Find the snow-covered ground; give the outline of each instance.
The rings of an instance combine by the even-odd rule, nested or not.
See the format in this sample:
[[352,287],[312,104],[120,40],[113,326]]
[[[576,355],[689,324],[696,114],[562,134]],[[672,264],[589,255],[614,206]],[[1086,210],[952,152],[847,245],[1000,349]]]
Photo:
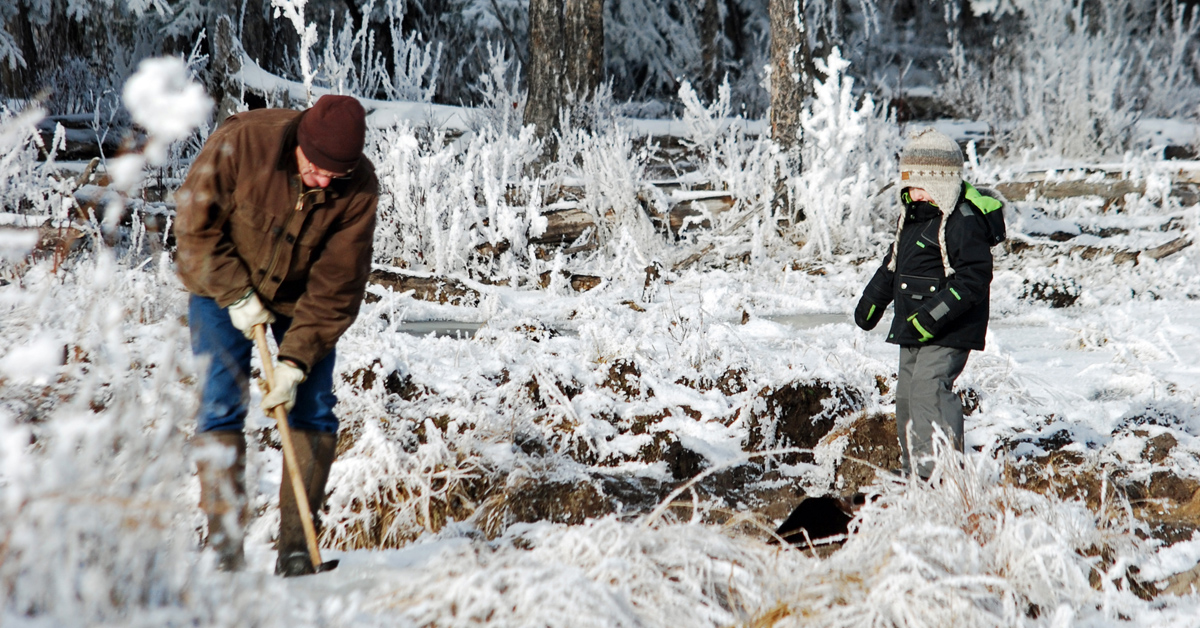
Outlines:
[[[502,526],[490,540],[483,517],[437,522],[437,512],[486,513],[484,503],[438,510],[455,482],[584,479],[598,473],[669,480],[663,462],[638,462],[637,451],[651,436],[621,429],[633,417],[667,413],[656,429],[670,432],[711,465],[738,463],[759,388],[820,379],[862,391],[861,412],[889,412],[891,400],[874,386],[876,377],[892,377],[897,351],[877,331],[865,334],[850,323],[849,312],[874,263],[833,262],[816,275],[784,265],[670,274],[648,301],[640,282],[611,282],[589,293],[483,286],[479,308],[451,307],[380,292],[339,346],[341,413],[355,437],[334,464],[325,552],[343,563],[332,573],[284,582],[270,576],[279,454],[268,446],[253,452],[250,473],[258,489],[247,573],[221,575],[198,547],[196,488],[185,453],[196,382],[181,318],[185,297],[164,257],[132,265],[102,256],[54,276],[44,261],[2,287],[0,488],[5,499],[0,580],[6,626],[83,624],[324,625],[727,625],[758,620],[775,625],[965,624],[1194,626],[1200,598],[1167,596],[1142,602],[1121,579],[1132,564],[1150,581],[1192,568],[1200,558],[1200,538],[1164,548],[1139,537],[1120,503],[1102,511],[1018,489],[1004,480],[1003,463],[1034,452],[1038,438],[1066,429],[1071,449],[1138,474],[1151,471],[1138,457],[1146,438],[1169,431],[1179,443],[1157,468],[1199,479],[1200,317],[1190,295],[1200,294],[1194,246],[1170,257],[1133,264],[1042,254],[998,254],[989,347],[973,355],[959,384],[978,393],[981,407],[967,421],[970,468],[934,488],[883,483],[844,548],[824,560],[764,543],[765,535],[707,523],[676,510],[654,518],[645,509],[569,525],[544,522]],[[1074,280],[1079,300],[1066,309],[1022,296],[1024,282],[1049,276]],[[404,322],[439,319],[484,323],[472,338],[404,333]],[[643,393],[628,398],[600,385],[617,358],[635,361]],[[751,385],[733,395],[681,385],[680,378],[717,377],[740,368]],[[816,491],[829,483],[835,453],[793,470],[794,481]],[[360,383],[364,367],[383,381],[392,371],[428,393],[408,398]],[[580,388],[540,406],[515,394],[530,379]],[[363,529],[382,530],[388,549],[336,549],[369,546]],[[367,506],[391,499],[397,508],[383,524]],[[541,438],[543,451],[531,456],[516,443]],[[1132,437],[1129,421],[1149,431]]]
[[[973,181],[997,184],[1033,168],[1055,182],[1119,172],[1143,187],[1110,205],[1095,197],[1047,201],[1015,199],[1008,209],[1011,243],[997,250],[988,349],[973,355],[958,385],[978,405],[967,420],[967,463],[931,486],[879,481],[843,548],[823,559],[767,540],[796,495],[854,490],[837,474],[852,423],[891,412],[896,348],[850,324],[849,311],[891,237],[891,211],[873,195],[894,173],[895,126],[856,100],[835,66],[805,115],[807,168],[786,181],[807,219],[797,223],[768,207],[778,152],[728,118],[729,98],[705,105],[682,89],[688,184],[712,183],[738,201],[708,232],[675,237],[656,231],[643,210],[668,208],[645,176],[653,151],[633,142],[645,129],[617,124],[563,137],[563,159],[541,179],[523,174],[540,149],[529,132],[497,124],[446,142],[396,106],[397,124],[377,115],[369,146],[384,188],[375,259],[427,275],[453,275],[479,294],[477,307],[435,304],[374,286],[358,321],[339,344],[337,391],[343,426],[324,520],[323,545],[342,565],[331,573],[285,581],[271,576],[280,459],[268,419],[253,411],[247,477],[254,496],[247,572],[219,574],[206,551],[189,446],[197,383],[185,319],[185,297],[168,255],[145,243],[162,235],[109,222],[110,249],[94,224],[85,225],[80,251],[23,258],[29,234],[3,236],[0,293],[0,623],[12,626],[107,625],[717,626],[734,625],[1194,626],[1200,607],[1196,593],[1149,595],[1200,561],[1196,497],[1182,496],[1166,514],[1155,492],[1124,490],[1167,477],[1186,489],[1200,486],[1200,312],[1200,246],[1159,257],[1154,248],[1195,238],[1199,208],[1167,194],[1179,165],[1136,154],[1102,168],[1059,160],[991,162],[968,151]],[[50,178],[16,121],[3,160],[6,198],[64,231],[72,205],[68,181]],[[543,255],[528,241],[564,186],[588,190],[576,203],[596,220],[598,246],[577,256]],[[831,392],[819,411],[830,430],[807,458],[782,451],[775,393],[794,385]],[[1030,489],[1044,459],[1067,485],[1101,482],[1099,493]],[[414,322],[455,321],[463,335],[413,334]],[[575,293],[561,273],[592,273],[603,280],[594,291]],[[1192,525],[1167,541],[1147,516]],[[703,469],[717,483],[671,492]],[[685,271],[668,270],[693,251],[711,252]],[[1160,125],[1165,135],[1195,133],[1183,123]],[[509,250],[484,260],[480,246]]]

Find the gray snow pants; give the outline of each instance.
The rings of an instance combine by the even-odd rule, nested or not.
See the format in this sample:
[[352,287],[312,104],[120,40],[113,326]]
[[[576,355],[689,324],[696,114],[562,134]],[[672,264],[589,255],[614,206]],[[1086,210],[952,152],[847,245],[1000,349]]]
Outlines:
[[901,445],[903,466],[906,473],[913,473],[913,459],[917,461],[916,474],[927,479],[933,472],[933,434],[935,425],[942,431],[956,450],[963,452],[963,416],[960,398],[953,391],[954,382],[964,369],[970,350],[937,346],[901,346],[896,394],[896,425]]

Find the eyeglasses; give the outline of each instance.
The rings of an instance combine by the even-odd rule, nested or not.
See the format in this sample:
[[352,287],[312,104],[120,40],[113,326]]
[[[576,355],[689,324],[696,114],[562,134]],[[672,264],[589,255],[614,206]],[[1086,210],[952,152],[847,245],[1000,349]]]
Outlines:
[[303,173],[331,179],[348,179],[353,172],[353,169],[344,173],[334,173],[318,167],[310,161],[307,161],[307,172]]

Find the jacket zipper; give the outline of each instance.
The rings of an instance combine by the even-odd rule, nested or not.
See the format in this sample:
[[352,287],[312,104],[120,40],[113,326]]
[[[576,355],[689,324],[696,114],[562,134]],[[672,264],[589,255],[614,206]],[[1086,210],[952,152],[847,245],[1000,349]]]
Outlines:
[[313,190],[305,191],[300,194],[293,212],[288,214],[282,229],[273,247],[271,262],[268,267],[265,279],[270,280],[277,265],[279,256],[283,241],[288,232],[288,228],[294,216],[303,211],[305,198],[309,195],[320,191],[318,188]]

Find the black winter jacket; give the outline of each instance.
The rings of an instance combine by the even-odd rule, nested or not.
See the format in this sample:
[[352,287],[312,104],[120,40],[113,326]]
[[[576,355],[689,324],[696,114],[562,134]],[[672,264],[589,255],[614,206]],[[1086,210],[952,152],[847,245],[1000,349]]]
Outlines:
[[990,285],[992,278],[992,258],[987,236],[987,228],[979,208],[967,199],[967,187],[965,183],[958,205],[947,219],[945,238],[949,262],[955,272],[947,278],[939,248],[940,210],[927,202],[905,202],[906,219],[901,230],[895,272],[888,269],[892,254],[890,245],[882,264],[864,290],[856,316],[856,323],[867,329],[874,328],[889,303],[895,302],[895,313],[887,341],[902,346],[934,345],[975,350],[984,350],[989,313]]

